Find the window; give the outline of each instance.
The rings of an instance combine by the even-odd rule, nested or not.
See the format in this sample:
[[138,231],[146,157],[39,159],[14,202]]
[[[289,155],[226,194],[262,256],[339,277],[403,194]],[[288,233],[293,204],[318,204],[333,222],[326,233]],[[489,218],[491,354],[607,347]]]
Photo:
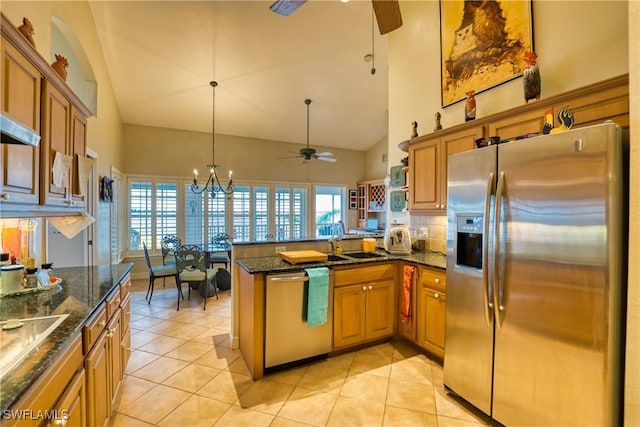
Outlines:
[[114,180],[112,186],[114,196],[110,206],[111,228],[111,260],[112,264],[116,264],[121,261],[124,253],[124,245],[121,233],[123,229],[122,220],[123,211],[122,207],[123,203],[122,186],[122,174],[114,168],[112,168],[111,176]]
[[333,233],[332,225],[343,219],[345,214],[346,187],[334,186],[316,186],[316,213],[309,209],[310,184],[267,184],[263,183],[236,185],[234,193],[228,198],[221,191],[212,198],[209,192],[193,193],[190,180],[130,177],[128,183],[129,216],[128,221],[129,236],[127,250],[132,251],[141,251],[143,241],[151,252],[159,253],[162,236],[175,233],[186,244],[200,244],[210,241],[216,234],[228,233],[238,242],[300,239],[308,236],[329,235]]
[[342,227],[338,229],[334,226],[340,222],[344,223],[345,215],[344,207],[346,198],[346,188],[335,186],[316,186],[316,236],[330,235],[342,232]]

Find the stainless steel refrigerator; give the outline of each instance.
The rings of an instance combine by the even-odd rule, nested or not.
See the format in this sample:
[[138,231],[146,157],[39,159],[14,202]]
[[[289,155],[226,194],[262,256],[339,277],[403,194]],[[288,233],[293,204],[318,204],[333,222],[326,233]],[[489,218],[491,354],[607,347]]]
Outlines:
[[444,366],[444,386],[499,422],[508,426],[595,426],[620,425],[624,310],[626,290],[627,238],[628,227],[626,153],[620,127],[610,123],[491,146],[450,156],[448,160],[448,225],[446,335]]

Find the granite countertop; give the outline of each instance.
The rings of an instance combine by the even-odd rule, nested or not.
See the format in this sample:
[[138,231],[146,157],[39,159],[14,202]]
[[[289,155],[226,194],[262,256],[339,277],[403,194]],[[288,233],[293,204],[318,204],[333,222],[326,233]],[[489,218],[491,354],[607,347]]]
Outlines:
[[2,412],[9,409],[40,376],[60,351],[65,348],[70,338],[77,332],[81,331],[83,324],[109,293],[124,277],[132,269],[133,263],[82,267],[54,268],[54,275],[62,279],[61,284],[50,289],[19,295],[7,295],[0,298],[0,321],[11,319],[26,319],[64,314],[68,315],[60,325],[50,334],[14,368],[5,374],[1,381],[0,390],[0,404]]
[[[335,261],[304,263],[293,265],[276,256],[237,259],[236,262],[246,271],[251,274],[262,273],[284,273],[310,267],[357,265],[368,263],[384,262],[391,260],[402,260],[436,268],[446,269],[446,259],[445,255],[434,252],[418,252],[414,251],[408,255],[394,255],[379,249],[376,253],[381,256],[374,258],[349,258],[345,260]],[[343,256],[348,257],[349,252],[345,252]]]

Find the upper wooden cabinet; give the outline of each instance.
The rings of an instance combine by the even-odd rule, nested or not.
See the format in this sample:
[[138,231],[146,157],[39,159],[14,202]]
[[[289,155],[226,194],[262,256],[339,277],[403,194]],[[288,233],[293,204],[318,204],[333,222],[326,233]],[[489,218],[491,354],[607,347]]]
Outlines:
[[[79,164],[86,155],[87,118],[92,115],[90,111],[40,54],[32,47],[5,16],[1,15],[2,22],[0,27],[2,34],[0,79],[2,83],[2,114],[42,136],[39,147],[15,144],[2,144],[0,151],[0,160],[2,164],[2,174],[0,178],[0,195],[3,205],[4,216],[23,211],[29,214],[45,213],[47,208],[81,208],[85,206],[84,183],[80,180],[88,180],[88,174],[81,174]],[[23,204],[46,206],[35,206],[25,210]],[[56,162],[57,152],[60,156]]]
[[425,213],[439,215],[446,215],[447,191],[447,157],[452,154],[474,149],[476,139],[483,137],[483,126],[465,128],[457,132],[447,133],[437,138],[425,138],[419,142],[413,143],[409,146],[409,209],[411,213]]
[[[38,134],[40,134],[40,128],[41,73],[13,46],[3,36],[1,47],[2,62],[0,69],[2,115],[6,116]],[[8,144],[1,144],[0,149],[0,160],[2,164],[2,173],[0,177],[0,199],[3,203],[7,202],[21,204],[39,204],[39,160],[40,152],[38,148],[30,145]]]
[[498,136],[502,140],[510,140],[519,136],[535,133],[541,133],[544,122],[545,111],[550,109],[558,127],[557,116],[561,109],[566,106],[573,112],[575,128],[601,123],[610,119],[624,128],[629,128],[629,90],[628,75],[623,75],[551,97],[532,102],[509,110],[415,138],[401,144],[408,144],[409,162],[409,211],[415,214],[446,215],[447,193],[447,157],[455,153],[475,149],[475,140],[484,137]]

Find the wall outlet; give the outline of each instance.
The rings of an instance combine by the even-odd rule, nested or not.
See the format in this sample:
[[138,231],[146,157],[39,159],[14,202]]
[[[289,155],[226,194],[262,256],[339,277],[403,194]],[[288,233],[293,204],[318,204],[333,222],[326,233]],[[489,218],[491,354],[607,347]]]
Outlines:
[[429,237],[429,231],[428,227],[420,227],[420,237],[427,238]]
[[275,249],[275,253],[283,252],[286,251],[286,246],[276,246]]

